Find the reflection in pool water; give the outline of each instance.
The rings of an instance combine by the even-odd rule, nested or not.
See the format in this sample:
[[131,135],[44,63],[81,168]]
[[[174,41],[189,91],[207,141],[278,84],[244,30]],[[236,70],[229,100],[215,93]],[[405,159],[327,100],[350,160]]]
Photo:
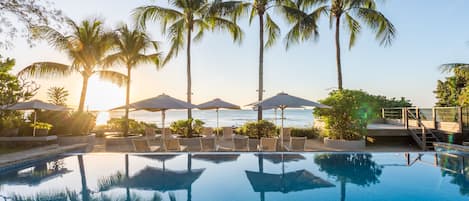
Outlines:
[[202,200],[255,200],[268,201],[291,200],[320,200],[329,201],[346,200],[350,201],[375,200],[414,200],[437,201],[469,200],[469,163],[466,155],[441,153],[437,154],[429,153],[424,154],[386,153],[375,154],[365,153],[351,153],[261,154],[250,153],[232,154],[228,153],[218,154],[195,153],[191,154],[179,154],[132,155],[122,154],[103,154],[69,155],[52,161],[42,162],[10,172],[0,172],[0,200],[81,200],[85,201],[96,200]]

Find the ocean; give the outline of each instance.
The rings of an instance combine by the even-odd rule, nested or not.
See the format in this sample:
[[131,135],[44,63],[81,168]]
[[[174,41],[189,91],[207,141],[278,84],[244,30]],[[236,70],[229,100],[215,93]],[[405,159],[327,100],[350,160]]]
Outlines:
[[[220,127],[227,126],[233,126],[238,127],[249,121],[256,121],[257,117],[257,111],[249,110],[219,110],[219,123]],[[313,121],[312,109],[289,109],[285,110],[285,118],[284,125],[287,127],[298,127],[303,128],[308,127],[312,127]],[[138,121],[142,121],[150,123],[155,123],[161,128],[161,112],[134,111],[130,112],[129,117]],[[193,110],[193,118],[201,120],[205,122],[205,126],[210,127],[216,127],[216,110]],[[167,126],[172,122],[183,119],[187,119],[187,110],[170,110],[166,112],[165,126]],[[281,122],[280,115],[280,110],[277,110],[277,117],[276,119],[274,110],[265,110],[263,113],[263,119],[273,122],[280,126]],[[121,111],[117,112],[111,112],[108,118],[117,118],[123,116],[124,112]]]

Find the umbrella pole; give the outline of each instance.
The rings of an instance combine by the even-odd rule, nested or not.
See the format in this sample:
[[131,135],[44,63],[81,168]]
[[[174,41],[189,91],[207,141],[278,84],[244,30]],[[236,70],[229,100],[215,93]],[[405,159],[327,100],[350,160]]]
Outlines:
[[275,108],[274,111],[274,124],[277,125],[277,108]]
[[284,135],[283,137],[284,133],[283,129],[284,127],[284,109],[286,108],[282,107],[280,108],[281,110],[281,128],[280,133],[281,145],[281,149],[284,149],[284,143],[283,139]]
[[165,132],[165,110],[160,111],[162,112],[162,137],[163,141],[164,141],[166,133]]
[[219,108],[216,109],[217,117],[217,125],[216,123],[217,128],[216,133],[217,137],[219,137]]
[[35,126],[37,118],[37,110],[34,110],[34,118],[33,122],[34,120],[33,125],[33,136],[37,135],[36,134],[36,126]]

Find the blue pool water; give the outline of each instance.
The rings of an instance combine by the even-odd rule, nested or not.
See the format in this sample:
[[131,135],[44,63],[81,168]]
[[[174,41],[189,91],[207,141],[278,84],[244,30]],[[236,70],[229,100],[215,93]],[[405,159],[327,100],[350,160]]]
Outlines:
[[70,155],[5,172],[0,172],[0,200],[133,200],[222,201],[248,201],[258,200],[273,201],[288,200],[309,201],[313,200],[328,201],[367,201],[371,200],[382,201],[398,200],[403,201],[460,201],[469,200],[469,156],[461,155],[428,153],[422,154],[412,153],[408,156],[404,153],[340,153],[266,154],[261,155],[253,153],[231,154],[214,154],[182,153],[184,154],[146,155],[104,154]]

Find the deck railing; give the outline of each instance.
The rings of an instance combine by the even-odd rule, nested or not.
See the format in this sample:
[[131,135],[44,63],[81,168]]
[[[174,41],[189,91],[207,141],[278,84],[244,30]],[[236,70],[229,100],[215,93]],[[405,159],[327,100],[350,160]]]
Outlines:
[[397,107],[395,108],[382,108],[382,118],[387,121],[387,123],[403,125],[407,127],[420,127],[419,122],[421,122],[426,127],[431,129],[435,129],[443,131],[450,133],[462,133],[464,129],[469,129],[469,108],[457,107],[434,107],[430,108],[410,107]]

